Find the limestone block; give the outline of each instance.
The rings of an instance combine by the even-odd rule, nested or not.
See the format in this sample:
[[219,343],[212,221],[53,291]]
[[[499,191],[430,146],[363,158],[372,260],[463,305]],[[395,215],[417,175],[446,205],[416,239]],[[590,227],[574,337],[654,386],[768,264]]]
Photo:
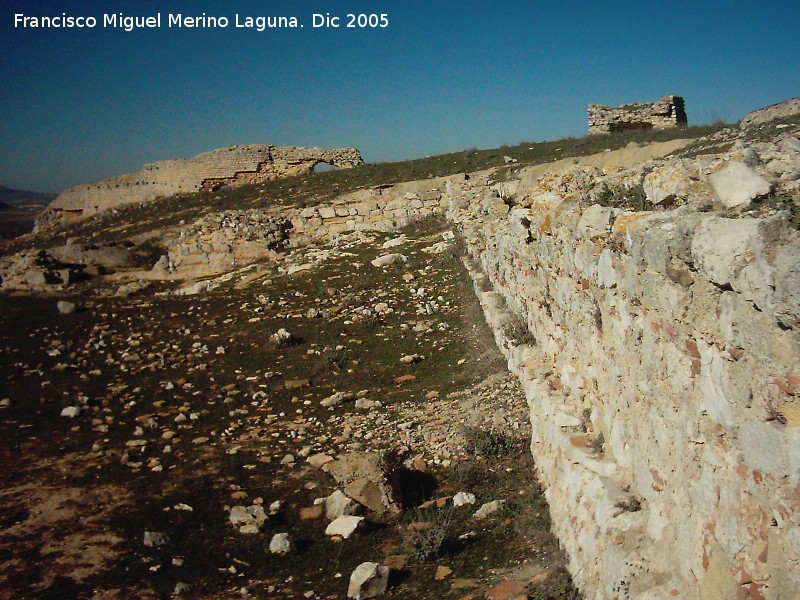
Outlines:
[[738,436],[744,455],[745,464],[752,470],[757,470],[763,473],[773,473],[778,477],[784,476],[788,470],[788,460],[789,436],[772,422],[756,421],[746,421],[740,424]]
[[600,287],[611,288],[615,287],[617,282],[616,272],[613,265],[613,253],[608,249],[604,249],[601,254],[598,263],[597,274],[598,284]]
[[326,527],[325,534],[331,536],[339,536],[346,539],[352,535],[364,519],[363,517],[344,515],[337,518]]
[[755,171],[743,163],[733,161],[730,165],[710,175],[709,181],[716,195],[725,207],[732,208],[744,205],[759,197],[768,195],[771,190],[771,184]]
[[690,169],[682,162],[677,164],[671,163],[656,169],[646,175],[643,181],[643,187],[649,200],[656,205],[673,201],[682,198],[696,200],[703,198],[707,193],[705,186],[699,181],[700,177],[697,168]]
[[612,226],[617,214],[620,212],[618,208],[604,207],[598,204],[594,204],[583,212],[577,226],[578,235],[589,238],[610,232]]
[[733,430],[737,425],[737,415],[733,402],[728,382],[727,366],[719,350],[714,345],[708,345],[702,340],[695,340],[700,356],[700,386],[703,396],[703,407],[710,418],[718,424]]
[[731,285],[735,280],[739,270],[745,265],[745,261],[751,260],[760,246],[758,232],[760,221],[752,218],[728,219],[715,216],[709,216],[701,222],[691,242],[691,251],[695,267],[717,285]]
[[317,209],[313,207],[305,207],[307,208],[303,208],[300,212],[300,217],[307,219],[311,218],[317,215]]
[[321,218],[328,219],[335,218],[337,215],[336,211],[334,207],[326,206],[318,207],[318,212]]
[[800,321],[800,264],[797,259],[800,254],[800,240],[795,239],[790,243],[780,247],[775,253],[774,266],[774,293],[773,300],[775,304],[775,311],[778,318],[785,326]]

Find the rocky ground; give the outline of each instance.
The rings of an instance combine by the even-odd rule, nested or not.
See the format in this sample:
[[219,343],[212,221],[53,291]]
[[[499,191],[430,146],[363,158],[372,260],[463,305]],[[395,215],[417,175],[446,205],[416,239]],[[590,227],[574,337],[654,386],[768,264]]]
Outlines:
[[397,234],[350,234],[324,245],[311,245],[235,270],[183,295],[174,294],[175,285],[163,282],[124,286],[100,278],[69,288],[74,296],[8,296],[0,305],[0,426],[3,443],[0,447],[0,598],[270,598],[342,598],[384,589],[386,598],[552,598],[575,597],[536,478],[528,447],[527,407],[518,383],[506,370],[482,318],[454,241],[440,222],[429,220]]

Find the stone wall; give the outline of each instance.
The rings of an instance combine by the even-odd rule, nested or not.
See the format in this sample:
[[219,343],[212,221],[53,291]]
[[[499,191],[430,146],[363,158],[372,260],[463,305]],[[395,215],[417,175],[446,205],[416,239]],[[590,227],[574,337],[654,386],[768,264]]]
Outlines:
[[260,144],[216,149],[188,159],[165,160],[147,164],[138,172],[110,178],[95,184],[76,186],[59,194],[37,221],[37,231],[70,220],[76,220],[125,204],[150,201],[156,198],[214,188],[224,184],[237,185],[267,181],[277,178],[308,173],[320,162],[343,168],[354,167],[364,163],[357,149],[350,148],[336,149],[281,147]]
[[[451,222],[466,244],[475,287],[497,341],[523,385],[529,405],[533,452],[550,507],[554,530],[568,552],[570,572],[587,598],[700,598],[704,600],[791,598],[800,587],[800,269],[800,233],[787,225],[785,212],[769,208],[765,195],[800,197],[796,132],[750,148],[740,144],[727,154],[685,159],[655,159],[673,145],[644,147],[639,155],[604,153],[568,164],[522,169],[513,180],[493,185],[491,171],[365,190],[292,214],[293,232],[331,241],[338,233],[372,229],[388,230],[437,211]],[[628,210],[624,204],[600,206],[601,191],[641,185],[646,189],[651,210]]]
[[[730,194],[743,186],[717,186],[747,152],[741,149],[723,157],[661,163],[658,168],[675,173],[650,187],[653,200],[664,196],[665,189],[678,190],[680,208],[636,212],[592,203],[600,186],[642,182],[642,166],[604,171],[578,166],[544,176],[530,188],[516,190],[520,204],[511,211],[486,182],[474,177],[447,190],[448,218],[458,225],[469,248],[478,294],[511,368],[521,379],[529,402],[533,452],[550,506],[555,531],[570,556],[570,571],[587,598],[792,598],[800,587],[800,272],[796,261],[800,251],[800,233],[786,225],[786,214],[773,211],[739,214],[698,211],[710,200],[731,207]],[[783,160],[787,170],[800,152],[787,156],[774,146],[757,150],[768,164]],[[780,174],[761,167],[750,174],[783,186]],[[784,188],[797,195],[796,175]],[[530,339],[521,344],[519,331],[528,331]]]
[[618,107],[610,107],[597,104],[590,104],[588,108],[589,134],[604,134],[630,130],[664,129],[687,125],[687,118],[683,98],[675,95],[668,95],[653,103],[625,104]]
[[[685,159],[658,159],[674,145],[652,145],[634,153],[605,153],[567,163],[522,169],[513,180],[492,185],[492,171],[357,192],[328,205],[304,209],[291,218],[297,230],[321,239],[360,229],[392,229],[414,218],[442,210],[467,245],[477,295],[513,372],[521,379],[528,401],[537,476],[545,488],[555,531],[568,553],[570,572],[587,598],[627,598],[776,599],[792,597],[800,586],[800,399],[800,232],[787,225],[787,213],[770,206],[770,196],[800,198],[797,132],[751,147],[739,143],[727,154]],[[631,210],[604,192],[643,185],[651,209]]]

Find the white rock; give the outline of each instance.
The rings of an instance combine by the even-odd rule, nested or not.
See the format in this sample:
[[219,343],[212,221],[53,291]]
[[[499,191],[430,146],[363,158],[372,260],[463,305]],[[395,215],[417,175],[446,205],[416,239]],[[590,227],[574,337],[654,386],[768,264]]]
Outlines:
[[692,177],[685,164],[679,163],[671,163],[656,169],[646,175],[643,181],[643,187],[648,199],[656,205],[666,201],[681,198],[688,198],[697,197],[704,188],[702,184]]
[[581,425],[582,421],[578,418],[572,415],[559,411],[555,413],[553,419],[553,423],[558,427],[576,427]]
[[65,417],[74,418],[78,416],[81,412],[81,408],[76,406],[69,406],[71,407],[66,407],[62,410],[60,414]]
[[385,267],[397,264],[401,264],[407,262],[407,257],[401,254],[387,254],[379,257],[370,262],[374,267]]
[[258,505],[253,505],[249,507],[239,506],[232,507],[229,514],[229,520],[235,526],[239,527],[240,532],[245,533],[257,533],[267,518],[264,508]]
[[290,553],[292,550],[292,543],[289,537],[288,533],[278,533],[273,536],[269,545],[269,550],[271,554],[284,555]]
[[259,533],[260,529],[259,526],[254,523],[250,523],[245,525],[244,525],[239,528],[240,533],[253,535]]
[[333,536],[339,536],[346,539],[353,533],[364,519],[363,517],[345,515],[337,518],[328,525],[325,531],[326,535]]
[[58,301],[57,306],[59,313],[64,314],[70,314],[74,313],[76,309],[76,306],[73,302],[63,301]]
[[351,574],[348,587],[348,598],[359,600],[377,597],[385,593],[388,584],[389,568],[372,562],[366,562],[359,565]]
[[326,517],[332,521],[342,516],[353,514],[352,513],[355,507],[353,500],[346,495],[341,490],[337,490],[325,499],[325,505]]
[[230,509],[229,518],[230,522],[234,525],[239,525],[245,523],[251,519],[251,516],[248,512],[246,507],[242,506],[235,506]]
[[479,519],[484,519],[500,510],[501,507],[505,504],[505,500],[496,500],[483,504],[474,514],[474,518]]
[[612,288],[616,286],[616,272],[613,266],[613,253],[608,249],[604,249],[601,254],[598,263],[597,275],[599,287]]
[[404,234],[398,237],[385,241],[382,246],[384,249],[388,249],[399,246],[405,244],[408,240]]
[[728,219],[714,216],[710,216],[702,221],[691,241],[691,254],[697,270],[707,276],[710,280],[719,285],[729,285],[734,282],[740,269],[747,263],[749,255],[754,255],[759,249],[759,220],[750,218]]
[[326,464],[333,461],[333,457],[323,453],[318,453],[308,457],[306,460],[311,466],[316,468],[320,468]]
[[750,469],[765,472],[785,472],[788,468],[787,452],[789,448],[788,438],[774,422],[744,421],[739,426],[738,436],[744,452],[744,462]]
[[709,181],[715,193],[721,202],[728,208],[740,206],[748,203],[755,198],[769,194],[771,190],[771,184],[758,173],[743,163],[739,162],[732,162],[728,166],[714,173],[709,177]]
[[604,207],[598,204],[594,204],[583,212],[577,226],[577,230],[580,235],[586,237],[591,237],[607,233],[610,230],[616,216],[619,212],[617,208]]
[[475,504],[476,500],[476,496],[474,494],[467,492],[459,492],[453,496],[453,503],[454,507],[458,507],[466,505],[470,505]]
[[330,396],[325,398],[320,401],[320,405],[323,407],[333,407],[338,405],[342,403],[345,398],[345,394],[342,392],[336,392]]
[[159,532],[155,532],[145,531],[143,538],[143,542],[145,546],[150,547],[157,547],[165,544],[169,539],[167,535],[163,533]]

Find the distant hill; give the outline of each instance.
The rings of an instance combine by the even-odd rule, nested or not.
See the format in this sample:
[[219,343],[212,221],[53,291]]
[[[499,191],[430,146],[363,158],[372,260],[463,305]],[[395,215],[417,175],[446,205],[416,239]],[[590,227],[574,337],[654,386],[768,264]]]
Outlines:
[[12,210],[15,208],[12,206],[4,202],[0,201],[0,210]]
[[36,204],[44,206],[50,203],[56,194],[13,189],[0,185],[0,203],[13,206],[24,204]]

